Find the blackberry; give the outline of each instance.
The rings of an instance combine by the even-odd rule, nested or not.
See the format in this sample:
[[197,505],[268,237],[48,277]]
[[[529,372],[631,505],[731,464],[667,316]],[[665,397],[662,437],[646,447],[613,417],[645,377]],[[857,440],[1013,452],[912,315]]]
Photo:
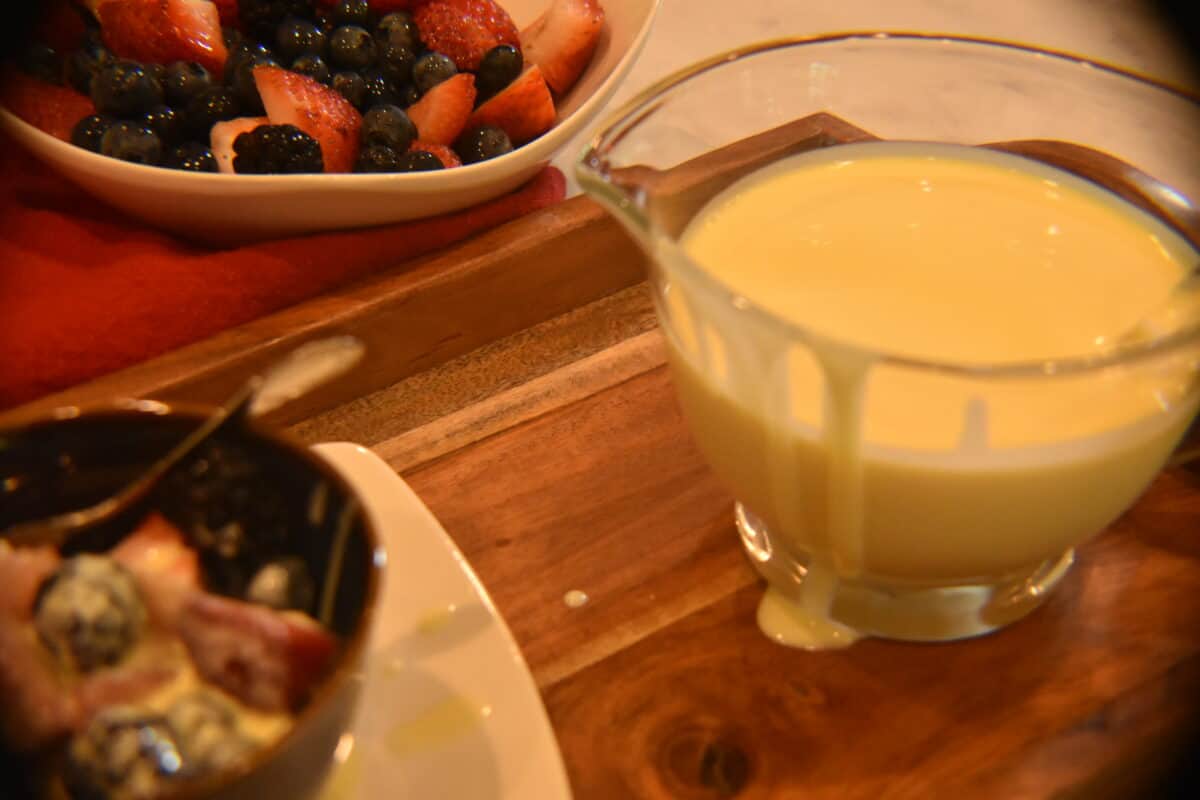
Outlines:
[[256,174],[297,173],[313,173],[323,171],[323,159],[319,142],[293,125],[265,125],[238,135],[233,144],[235,155],[233,162],[235,172]]
[[99,154],[101,147],[101,141],[104,134],[115,121],[112,117],[94,114],[83,118],[72,129],[71,142],[75,145]]
[[302,55],[294,60],[290,66],[291,71],[310,77],[323,84],[329,85],[331,78],[331,73],[329,67],[321,57],[314,55]]
[[291,61],[305,55],[324,56],[327,44],[326,36],[312,21],[290,17],[277,28],[275,40],[275,51],[282,60]]
[[334,74],[331,80],[331,86],[360,111],[364,109],[367,97],[367,88],[364,78],[358,72],[344,71]]
[[238,104],[231,91],[225,87],[213,86],[202,91],[189,102],[184,112],[184,128],[187,133],[195,138],[206,139],[213,124],[222,121],[232,119],[238,116]]
[[369,26],[372,18],[371,10],[367,0],[339,0],[333,9],[332,16],[334,22],[338,25],[357,25],[365,28]]
[[164,93],[168,104],[179,109],[184,108],[199,94],[212,85],[212,77],[206,68],[195,62],[175,61],[167,67],[163,84]]
[[375,41],[363,27],[352,25],[343,25],[333,31],[329,41],[329,54],[331,62],[340,69],[359,70],[369,67],[376,62],[377,54],[377,46]]
[[387,173],[400,171],[400,154],[385,145],[376,145],[365,145],[361,148],[354,168],[355,172],[364,173]]
[[82,673],[118,663],[131,651],[141,635],[148,614],[134,579],[127,570],[111,558],[90,554],[82,554],[66,560],[38,591],[33,625],[40,639],[61,662]]
[[375,37],[382,42],[405,47],[416,53],[423,49],[419,34],[419,30],[410,13],[402,11],[397,11],[386,15],[380,20],[375,30]]
[[251,37],[264,42],[273,40],[277,27],[289,17],[313,19],[315,7],[314,0],[238,0],[238,18],[242,27]]
[[457,68],[453,60],[441,53],[433,51],[424,54],[417,59],[412,70],[412,77],[414,85],[423,95],[436,85],[457,74]]
[[90,95],[93,78],[100,68],[112,60],[111,54],[97,39],[89,36],[85,40],[81,46],[67,57],[64,67],[64,71],[67,82],[79,92]]
[[154,131],[164,145],[169,145],[178,141],[183,130],[182,115],[173,108],[166,105],[159,105],[137,118],[138,123]]
[[402,172],[425,171],[445,169],[443,163],[433,154],[425,151],[415,150],[400,154],[398,161],[398,171]]
[[454,150],[465,165],[497,157],[512,151],[513,147],[510,139],[504,130],[496,126],[484,125],[467,131],[454,143]]
[[481,59],[476,76],[477,102],[481,103],[507,86],[520,74],[523,68],[523,59],[520,51],[510,45],[500,45],[487,51]]
[[156,165],[160,162],[162,154],[162,141],[154,131],[139,122],[119,121],[109,127],[101,138],[101,154],[118,159],[146,165]]
[[162,86],[144,66],[136,62],[125,60],[120,60],[105,64],[97,72],[91,84],[91,98],[98,112],[119,117],[132,117],[146,112],[163,103],[164,97]]
[[186,171],[203,172],[217,172],[218,168],[210,148],[205,144],[193,141],[184,143],[175,147],[166,154],[162,166]]
[[185,776],[188,766],[172,731],[162,717],[128,705],[110,705],[99,711],[84,730],[70,740],[63,768],[63,777],[70,797],[82,798],[149,797],[167,793],[175,782]]
[[379,104],[367,111],[363,118],[361,137],[364,145],[385,145],[398,152],[405,152],[417,137],[417,129],[404,111],[396,105],[388,104]]

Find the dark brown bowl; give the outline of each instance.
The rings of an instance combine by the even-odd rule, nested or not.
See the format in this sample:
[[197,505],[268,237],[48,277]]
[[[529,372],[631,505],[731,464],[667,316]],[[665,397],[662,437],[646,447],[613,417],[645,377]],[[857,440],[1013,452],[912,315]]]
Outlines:
[[[305,561],[321,595],[335,525],[344,510],[353,516],[336,586],[329,625],[341,643],[332,669],[297,716],[293,728],[275,744],[260,751],[236,769],[184,786],[170,798],[208,798],[262,800],[269,797],[300,798],[318,790],[339,739],[349,726],[358,696],[368,635],[379,598],[385,558],[381,542],[352,486],[308,449],[280,434],[250,421],[217,435],[214,445],[226,453],[240,454],[258,469],[253,508],[206,509],[204,499],[186,488],[198,485],[186,473],[192,458],[164,480],[154,503],[179,525],[179,515],[259,513],[271,508],[273,529],[287,532],[271,540],[272,557],[294,554]],[[15,523],[89,505],[116,491],[188,434],[211,409],[140,401],[79,413],[73,409],[60,410],[47,419],[0,432],[0,532]],[[0,796],[7,798],[33,794],[33,764],[0,747]],[[71,552],[107,549],[124,531],[116,527],[102,530],[64,550]],[[326,485],[326,511],[316,523],[310,519],[309,500],[317,485]],[[226,580],[236,584],[241,571],[233,567]]]

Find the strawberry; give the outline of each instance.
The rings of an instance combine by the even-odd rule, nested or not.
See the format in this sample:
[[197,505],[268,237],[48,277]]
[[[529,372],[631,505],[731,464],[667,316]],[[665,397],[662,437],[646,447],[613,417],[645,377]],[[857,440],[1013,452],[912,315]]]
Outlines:
[[234,174],[233,162],[235,155],[233,144],[238,135],[269,123],[268,117],[242,117],[214,124],[210,131],[210,147],[220,173]]
[[467,125],[472,128],[484,125],[494,125],[504,129],[514,145],[519,145],[540,135],[552,127],[556,119],[556,110],[548,87],[537,65],[527,69],[502,91],[484,103],[471,114]]
[[429,152],[438,158],[442,163],[445,168],[449,168],[462,166],[462,162],[454,151],[445,145],[417,140],[410,145],[410,150]]
[[472,112],[476,95],[473,74],[460,73],[432,87],[419,101],[408,108],[408,116],[417,128],[419,140],[429,143],[450,145],[463,129]]
[[0,538],[0,617],[5,616],[18,620],[25,620],[32,616],[35,599],[42,582],[57,570],[61,560],[57,550],[49,546],[14,548]]
[[484,53],[502,43],[520,48],[519,33],[507,12],[492,0],[431,0],[415,8],[413,19],[421,32],[421,38],[430,49],[443,53],[451,58],[460,70],[477,70]]
[[96,113],[94,106],[89,98],[71,88],[47,83],[10,68],[6,68],[0,78],[0,100],[13,114],[42,131],[65,141],[70,141],[73,127],[83,117]]
[[312,78],[272,66],[254,67],[253,77],[271,125],[293,125],[314,138],[321,146],[325,172],[348,172],[352,170],[358,154],[362,116],[339,92],[318,82]]
[[284,613],[262,606],[197,591],[191,595],[183,610],[178,631],[200,675],[254,708],[275,711],[298,707],[324,672],[338,645],[334,637],[309,618],[296,613]]
[[181,608],[188,594],[201,588],[200,569],[197,553],[187,545],[183,534],[161,515],[153,513],[144,519],[137,529],[110,551],[110,556],[133,574],[152,618],[166,627],[173,627],[177,622]]
[[177,60],[198,62],[217,78],[221,77],[227,56],[217,7],[209,0],[95,0],[95,11],[106,46],[116,55],[144,62],[165,64]]
[[598,0],[553,0],[551,6],[535,21],[519,34],[525,62],[540,67],[546,82],[556,94],[560,96],[570,89],[589,62],[602,32],[605,16]]

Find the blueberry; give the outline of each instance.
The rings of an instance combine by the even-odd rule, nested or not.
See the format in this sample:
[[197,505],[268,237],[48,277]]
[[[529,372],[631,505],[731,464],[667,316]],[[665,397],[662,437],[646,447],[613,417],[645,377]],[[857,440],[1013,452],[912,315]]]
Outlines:
[[186,107],[196,96],[212,85],[212,78],[207,69],[195,62],[176,61],[168,66],[163,83],[164,93],[168,104],[181,109]]
[[251,36],[260,41],[272,40],[279,25],[289,17],[313,20],[316,5],[314,0],[238,0],[238,17],[240,26]]
[[399,154],[391,148],[384,145],[366,145],[361,148],[355,167],[355,172],[366,173],[399,172],[400,168]]
[[358,109],[362,110],[365,106],[367,95],[367,87],[363,78],[358,72],[344,71],[333,75],[331,82],[332,87]]
[[292,62],[290,69],[295,72],[308,76],[323,84],[328,85],[331,79],[331,75],[329,67],[321,57],[316,55],[302,55]]
[[414,65],[412,73],[413,82],[417,89],[423,94],[436,85],[452,77],[458,72],[454,61],[444,54],[436,52],[427,52],[418,58]]
[[260,43],[244,41],[229,53],[224,69],[225,81],[227,85],[231,83],[236,73],[243,63],[257,59],[269,61],[275,61],[274,54],[267,46]]
[[165,719],[129,705],[111,705],[99,710],[83,731],[72,738],[67,749],[63,767],[63,778],[70,797],[85,798],[147,797],[163,795],[169,791],[174,781],[184,776],[188,768],[174,735]]
[[92,81],[95,75],[102,66],[112,60],[112,56],[104,46],[94,38],[88,37],[78,49],[70,54],[66,60],[64,68],[67,81],[71,86],[82,93],[90,95]]
[[332,16],[337,25],[357,25],[365,28],[370,25],[372,14],[367,0],[339,0],[333,9]]
[[390,82],[395,86],[401,86],[410,82],[416,57],[412,50],[402,45],[382,44],[379,49],[379,64],[381,69]]
[[185,171],[206,172],[216,172],[218,168],[210,148],[205,144],[198,142],[186,142],[175,147],[168,152],[163,162],[164,166]]
[[476,76],[476,86],[478,94],[478,103],[495,94],[510,84],[523,70],[523,60],[520,51],[510,45],[500,45],[487,51],[482,58]]
[[140,164],[155,165],[159,163],[162,157],[163,143],[157,134],[148,127],[138,122],[118,121],[107,129],[101,140],[101,154],[114,158]]
[[467,131],[454,143],[454,149],[464,164],[469,164],[497,157],[513,150],[513,145],[505,131],[496,126],[484,125]]
[[164,145],[170,145],[177,141],[183,131],[182,115],[173,108],[166,105],[159,105],[137,118],[136,122],[154,131]]
[[404,111],[396,105],[388,104],[378,104],[367,111],[363,118],[361,133],[363,143],[367,145],[381,144],[387,146],[398,152],[404,152],[417,137],[417,129]]
[[395,86],[387,78],[383,71],[377,67],[362,72],[365,88],[365,98],[363,109],[368,109],[378,104],[383,103],[398,105],[399,101]]
[[425,151],[415,150],[401,154],[398,160],[398,171],[404,172],[437,170],[444,169],[443,163],[433,154]]
[[184,125],[188,134],[199,139],[207,139],[212,125],[221,121],[232,119],[238,116],[238,104],[231,91],[225,87],[213,86],[199,93],[188,105],[184,113]]
[[145,112],[163,103],[164,97],[162,86],[143,65],[127,60],[120,60],[106,64],[99,69],[92,82],[91,97],[98,112],[121,117],[131,117]]
[[414,52],[418,52],[423,49],[419,34],[419,30],[412,17],[408,12],[398,11],[386,15],[380,20],[375,30],[376,38],[383,42],[406,47]]
[[326,36],[315,24],[308,20],[290,17],[279,26],[276,35],[276,52],[279,58],[285,61],[291,61],[301,56],[308,55],[323,56],[326,48]]
[[24,71],[32,76],[49,83],[61,84],[63,75],[63,66],[62,59],[59,53],[47,44],[40,42],[33,42],[24,47],[18,57],[18,66]]
[[233,73],[229,78],[229,88],[240,107],[242,114],[248,116],[262,116],[265,112],[253,75],[254,68],[260,66],[281,66],[273,57],[258,54],[254,54],[240,60],[237,64]]
[[161,86],[165,80],[167,66],[157,63],[147,63],[143,65],[147,72],[154,80],[158,82]]
[[375,62],[377,55],[376,42],[363,27],[351,25],[344,25],[334,30],[330,40],[330,60],[336,66],[343,69],[359,70],[370,66]]
[[101,148],[101,139],[109,127],[115,122],[114,118],[103,115],[90,115],[80,120],[73,128],[71,138],[72,143],[79,147],[99,153]]
[[397,93],[399,101],[399,105],[406,108],[417,102],[420,98],[420,93],[413,84],[408,83],[399,88]]

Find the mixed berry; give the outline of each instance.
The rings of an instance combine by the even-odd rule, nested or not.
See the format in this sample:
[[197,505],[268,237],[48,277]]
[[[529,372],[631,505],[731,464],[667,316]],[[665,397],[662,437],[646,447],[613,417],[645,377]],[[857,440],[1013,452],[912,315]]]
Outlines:
[[402,172],[454,167],[498,157],[546,132],[556,122],[555,100],[568,91],[591,60],[605,17],[597,0],[550,0],[546,12],[522,32],[496,0],[52,0],[34,41],[4,76],[2,102],[26,121],[81,148],[126,161],[182,170],[237,173]]

